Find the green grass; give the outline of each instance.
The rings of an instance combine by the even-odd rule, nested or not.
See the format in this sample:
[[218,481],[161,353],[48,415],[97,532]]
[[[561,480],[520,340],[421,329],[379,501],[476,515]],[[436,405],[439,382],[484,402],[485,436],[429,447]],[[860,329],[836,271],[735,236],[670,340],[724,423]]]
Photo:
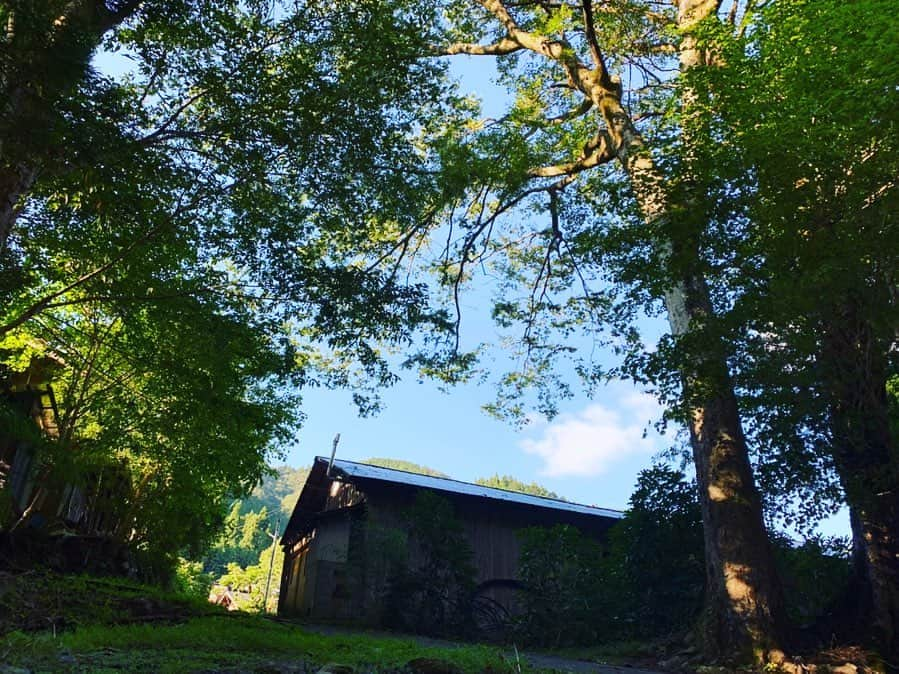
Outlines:
[[300,661],[318,665],[333,662],[354,666],[359,671],[396,670],[415,658],[437,658],[452,662],[467,672],[511,672],[511,667],[496,649],[480,646],[468,646],[457,648],[426,648],[406,639],[350,635],[328,636],[307,632],[296,626],[277,623],[260,617],[231,615],[199,616],[178,625],[135,624],[118,626],[102,625],[80,627],[75,631],[58,635],[14,632],[0,642],[0,660],[38,671],[80,671],[187,672],[239,666],[242,670],[275,671],[281,666]]
[[109,624],[120,622],[130,617],[134,609],[149,601],[171,612],[186,616],[207,613],[215,609],[211,605],[169,592],[157,587],[117,578],[100,578],[83,575],[64,575],[41,569],[20,573],[0,572],[0,635],[17,630],[31,631],[59,629],[69,630],[82,625]]

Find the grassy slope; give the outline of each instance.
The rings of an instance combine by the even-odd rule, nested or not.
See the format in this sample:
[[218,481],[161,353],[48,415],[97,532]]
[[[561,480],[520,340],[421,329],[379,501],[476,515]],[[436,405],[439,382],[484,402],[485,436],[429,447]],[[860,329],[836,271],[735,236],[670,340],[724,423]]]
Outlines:
[[151,672],[241,671],[246,672],[315,672],[322,664],[335,662],[354,666],[357,672],[392,672],[416,658],[436,658],[452,662],[466,672],[508,672],[512,670],[497,649],[478,646],[449,649],[424,648],[407,639],[360,636],[328,636],[306,632],[300,627],[250,615],[225,612],[218,607],[165,593],[157,588],[122,580],[63,575],[37,570],[19,573],[0,573],[0,663],[40,671],[100,672],[105,671]]
[[321,664],[334,662],[353,666],[358,671],[390,672],[398,670],[411,660],[424,657],[450,661],[466,672],[510,672],[510,668],[495,649],[478,646],[455,649],[423,648],[411,641],[360,636],[326,636],[306,632],[299,628],[256,617],[230,614],[195,617],[176,625],[136,624],[117,626],[87,626],[54,637],[46,632],[37,634],[11,633],[0,645],[0,660],[39,671],[52,670],[95,672],[121,670],[133,672],[184,672],[234,670],[254,672],[314,672]]

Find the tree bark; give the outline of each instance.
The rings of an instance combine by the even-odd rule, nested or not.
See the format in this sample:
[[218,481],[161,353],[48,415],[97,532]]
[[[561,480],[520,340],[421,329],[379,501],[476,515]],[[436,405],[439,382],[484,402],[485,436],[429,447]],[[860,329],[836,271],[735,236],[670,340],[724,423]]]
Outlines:
[[[725,362],[709,360],[682,374],[684,397],[690,405],[689,428],[703,520],[707,577],[706,606],[702,628],[706,655],[721,659],[779,660],[784,619],[782,595],[762,514],[761,500],[755,485],[736,400]],[[605,98],[603,113],[611,130],[619,119],[617,154],[629,175],[644,218],[650,222],[669,217],[673,210],[663,189],[664,179],[643,147],[642,140],[617,99]],[[665,304],[673,336],[682,337],[708,321],[714,313],[707,285],[701,275],[688,276],[666,293]],[[674,250],[673,242],[659,242],[669,256]]]
[[[764,522],[760,497],[755,485],[737,404],[725,361],[714,353],[709,359],[682,373],[684,396],[690,407],[689,427],[703,519],[707,576],[707,591],[703,633],[704,649],[709,657],[732,660],[779,661],[784,620],[782,595]],[[628,174],[644,218],[650,223],[670,217],[673,209],[663,188],[665,180],[644,148],[643,141],[617,97],[604,91],[594,92],[594,102],[604,115],[618,158]],[[667,292],[664,299],[673,336],[682,337],[708,321],[714,314],[708,288],[703,277],[691,274]],[[668,258],[674,250],[674,242],[660,241]]]
[[[706,608],[703,627],[706,650],[711,656],[724,657],[738,653],[751,656],[757,661],[781,658],[780,641],[785,622],[782,594],[764,521],[761,499],[755,484],[737,404],[726,363],[721,356],[713,353],[703,362],[697,362],[692,372],[683,372],[685,398],[690,403],[690,433],[704,528],[707,580]],[[707,286],[702,275],[692,275],[666,294],[666,304],[673,335],[681,336],[708,320],[714,312]],[[691,69],[711,67],[709,54],[701,49],[690,30],[699,22],[715,18],[721,0],[677,0],[677,25],[683,36],[679,51],[679,64],[682,75]],[[682,140],[688,172],[693,161],[691,147],[709,140],[697,136],[690,126],[690,114],[697,95],[686,87],[682,90]],[[713,392],[694,401],[695,391]],[[704,195],[693,194],[696,205],[703,202]]]
[[864,302],[860,299],[846,298],[842,304],[834,307],[824,325],[820,369],[827,385],[830,398],[834,464],[839,475],[863,545],[865,569],[861,576],[868,581],[862,588],[866,595],[861,602],[870,612],[867,618],[871,636],[888,657],[899,657],[899,463],[890,425],[886,383],[888,378],[887,349],[875,336],[872,326],[863,314]]
[[[690,412],[689,427],[703,524],[707,578],[705,608],[701,629],[706,654],[717,659],[777,660],[781,658],[780,641],[784,626],[782,594],[764,521],[760,496],[754,482],[747,446],[731,381],[724,362],[709,361],[697,363],[694,370],[682,372],[685,398],[689,401]],[[679,289],[667,292],[666,301],[673,335],[682,336],[694,324],[706,320],[712,311],[708,291],[702,278],[688,279]],[[697,391],[708,392],[697,398]]]

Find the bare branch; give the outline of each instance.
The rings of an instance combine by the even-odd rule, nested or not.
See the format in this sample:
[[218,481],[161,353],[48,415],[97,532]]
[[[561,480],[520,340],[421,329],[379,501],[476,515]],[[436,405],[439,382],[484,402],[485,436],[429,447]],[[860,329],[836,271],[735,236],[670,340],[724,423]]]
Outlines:
[[594,103],[588,98],[584,98],[584,100],[576,107],[558,116],[546,119],[546,122],[551,125],[558,125],[584,115],[592,109]]
[[611,142],[606,133],[600,131],[593,139],[586,144],[583,155],[575,161],[530,169],[527,173],[529,177],[542,177],[571,176],[610,161],[615,158],[615,153]]
[[729,12],[727,21],[732,26],[736,26],[736,20],[739,4],[739,0],[733,0],[731,7]]
[[478,55],[506,55],[524,49],[523,45],[510,38],[505,38],[493,44],[487,45],[483,45],[472,43],[455,43],[445,47],[435,47],[434,50],[438,55],[455,55],[459,54]]
[[493,14],[503,25],[513,38],[517,35],[515,34],[521,32],[513,18],[500,0],[479,0],[480,4]]
[[590,51],[595,65],[600,68],[604,68],[602,55],[595,30],[592,2],[591,0],[582,0],[582,4],[586,38],[589,45]]
[[145,145],[149,144],[164,134],[167,130],[177,119],[180,115],[203,96],[208,93],[208,89],[203,89],[190,96],[182,102],[162,124],[154,131],[139,139],[139,143]]

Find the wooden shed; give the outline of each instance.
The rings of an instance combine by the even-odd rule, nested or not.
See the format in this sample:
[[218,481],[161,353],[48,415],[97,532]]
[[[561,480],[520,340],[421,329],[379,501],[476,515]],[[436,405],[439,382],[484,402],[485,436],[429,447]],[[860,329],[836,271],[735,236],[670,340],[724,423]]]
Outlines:
[[[122,505],[131,493],[130,475],[122,462],[106,462],[91,466],[81,462],[77,471],[69,464],[61,469],[41,454],[46,451],[46,443],[58,442],[60,417],[52,383],[66,364],[57,354],[33,357],[27,366],[18,370],[8,367],[0,368],[0,415],[4,422],[0,428],[0,515],[0,531],[30,529],[51,536],[56,535],[94,537],[109,537],[120,524]],[[70,442],[66,451],[77,452],[79,447]]]
[[[518,531],[526,527],[570,524],[594,539],[602,540],[611,526],[623,515],[618,511],[360,463],[316,457],[281,541],[285,553],[278,608],[279,615],[329,621],[336,620],[375,625],[383,622],[382,587],[388,564],[377,556],[387,552],[372,554],[372,541],[388,532],[410,533],[407,515],[418,494],[426,489],[448,500],[471,548],[477,593],[488,593],[493,600],[513,611],[520,545]],[[365,573],[360,573],[360,560],[364,560]]]

